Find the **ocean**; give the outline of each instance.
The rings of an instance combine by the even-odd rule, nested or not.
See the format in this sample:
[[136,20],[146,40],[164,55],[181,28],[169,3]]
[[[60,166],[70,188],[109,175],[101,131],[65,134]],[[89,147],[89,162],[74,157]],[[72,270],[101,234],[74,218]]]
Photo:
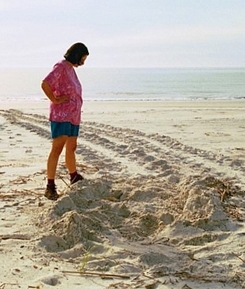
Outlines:
[[[121,101],[177,101],[222,100],[234,100],[245,99],[245,68],[198,68],[191,69],[182,68],[180,69],[172,68],[90,68],[84,67],[76,69],[78,76],[83,86],[83,97],[85,101]],[[51,68],[0,68],[0,102],[9,102],[35,100],[39,101],[46,99],[40,87],[41,81]]]

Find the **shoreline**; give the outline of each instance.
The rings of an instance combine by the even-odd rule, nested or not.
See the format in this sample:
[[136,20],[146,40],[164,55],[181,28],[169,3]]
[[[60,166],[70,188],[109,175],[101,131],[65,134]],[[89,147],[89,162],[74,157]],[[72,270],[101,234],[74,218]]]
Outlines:
[[[88,100],[84,99],[84,103],[83,107],[89,107],[93,105],[105,107],[105,104],[109,105],[123,104],[121,105],[126,106],[129,104],[134,106],[136,104],[141,106],[150,105],[154,107],[168,108],[172,108],[176,107],[179,108],[184,107],[211,108],[215,107],[225,108],[229,106],[236,108],[243,108],[240,106],[245,106],[245,100],[237,99],[239,100]],[[41,100],[33,100],[29,99],[27,100],[15,100],[14,102],[4,101],[0,101],[1,110],[4,109],[31,109],[35,110],[40,108],[41,109],[49,109],[49,101],[45,99]],[[128,109],[131,107],[127,107]]]

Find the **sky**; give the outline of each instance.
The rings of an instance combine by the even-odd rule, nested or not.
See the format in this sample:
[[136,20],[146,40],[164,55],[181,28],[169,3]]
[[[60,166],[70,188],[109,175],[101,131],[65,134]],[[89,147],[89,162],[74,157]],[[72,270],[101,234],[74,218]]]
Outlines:
[[0,67],[49,67],[61,59],[68,48],[75,42],[82,42],[88,47],[90,54],[85,65],[89,67],[239,67],[245,67],[245,0],[68,0],[0,0]]

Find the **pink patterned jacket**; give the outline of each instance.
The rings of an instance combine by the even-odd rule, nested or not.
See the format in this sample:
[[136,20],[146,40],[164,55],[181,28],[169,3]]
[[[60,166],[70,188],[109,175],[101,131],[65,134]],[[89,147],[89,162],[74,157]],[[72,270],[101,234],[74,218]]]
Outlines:
[[59,122],[69,122],[75,125],[79,125],[81,121],[81,110],[83,102],[82,95],[82,87],[74,69],[66,60],[62,60],[54,65],[53,70],[46,76],[44,80],[49,84],[53,92],[56,97],[63,96],[70,96],[69,101],[59,104],[50,103],[50,111],[49,120]]

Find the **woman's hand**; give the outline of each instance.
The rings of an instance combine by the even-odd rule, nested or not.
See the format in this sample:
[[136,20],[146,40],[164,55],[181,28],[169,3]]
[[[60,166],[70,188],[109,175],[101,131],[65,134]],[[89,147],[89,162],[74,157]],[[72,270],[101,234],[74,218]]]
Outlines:
[[61,96],[57,97],[52,98],[52,100],[51,101],[55,104],[59,104],[64,103],[69,101],[69,97],[67,96]]
[[58,96],[58,97],[54,95],[52,90],[49,84],[45,81],[43,81],[41,85],[41,87],[46,95],[52,103],[56,104],[60,104],[66,102],[70,101],[68,96]]

